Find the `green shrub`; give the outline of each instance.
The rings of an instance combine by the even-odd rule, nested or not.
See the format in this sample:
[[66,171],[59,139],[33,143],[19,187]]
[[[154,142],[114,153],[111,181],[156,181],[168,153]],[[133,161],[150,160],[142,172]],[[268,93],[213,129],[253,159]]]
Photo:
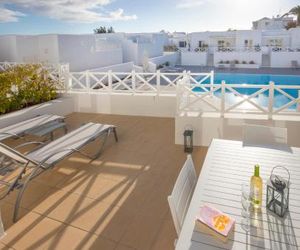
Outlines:
[[34,64],[28,64],[24,65],[18,65],[8,69],[4,72],[0,72],[0,114],[6,113],[24,108],[33,105],[48,101],[57,98],[57,94],[56,87],[57,82],[49,77],[49,72],[40,65]]

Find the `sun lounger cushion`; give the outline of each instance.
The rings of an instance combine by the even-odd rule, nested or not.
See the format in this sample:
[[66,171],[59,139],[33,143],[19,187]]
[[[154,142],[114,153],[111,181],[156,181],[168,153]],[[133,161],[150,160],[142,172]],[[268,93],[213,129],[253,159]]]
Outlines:
[[100,135],[105,132],[110,128],[115,127],[111,125],[107,125],[96,123],[87,123],[81,127],[53,141],[39,149],[27,155],[27,157],[35,161],[40,162],[48,156],[54,153],[59,152],[45,162],[47,165],[51,165],[72,153],[72,149],[79,149],[85,145],[89,142],[94,140]]
[[10,126],[0,129],[0,141],[11,137],[11,135],[4,133],[9,133],[19,135],[24,133],[34,128],[45,125],[47,123],[59,120],[63,120],[64,118],[60,116],[54,115],[45,114],[45,115],[38,116],[24,121],[19,123],[14,124]]

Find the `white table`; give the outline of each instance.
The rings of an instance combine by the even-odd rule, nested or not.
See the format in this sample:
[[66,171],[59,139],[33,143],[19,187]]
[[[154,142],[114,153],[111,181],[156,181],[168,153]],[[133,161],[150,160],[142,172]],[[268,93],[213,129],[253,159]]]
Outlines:
[[[300,148],[291,148],[290,152],[286,151],[257,147],[243,147],[242,141],[234,141],[214,139],[211,144],[209,149],[200,175],[176,246],[176,250],[195,249],[207,250],[214,249],[295,249],[300,249]],[[291,176],[290,202],[289,215],[284,219],[274,216],[266,210],[265,204],[266,186],[266,182],[270,175],[272,168],[279,164],[284,165],[290,170]],[[252,225],[250,233],[245,232],[241,226],[241,184],[250,181],[250,177],[253,175],[255,163],[260,165],[260,174],[264,182],[262,213],[256,218],[252,218]],[[226,243],[225,243],[208,233],[199,226],[199,222],[195,223],[195,216],[203,204],[208,204],[228,214],[236,220],[236,225],[231,235]]]

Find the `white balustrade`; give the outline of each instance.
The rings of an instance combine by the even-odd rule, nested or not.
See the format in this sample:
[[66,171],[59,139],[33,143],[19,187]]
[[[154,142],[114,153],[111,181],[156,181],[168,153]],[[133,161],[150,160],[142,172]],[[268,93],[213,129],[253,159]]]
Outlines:
[[[177,98],[177,112],[181,114],[186,114],[196,111],[200,113],[216,113],[221,117],[225,117],[230,114],[252,114],[263,115],[272,120],[274,115],[289,115],[293,116],[300,115],[300,81],[298,85],[277,85],[273,82],[264,85],[252,84],[236,84],[232,83],[228,84],[224,81],[220,84],[215,84],[214,71],[207,73],[193,73],[185,71],[181,72],[166,72],[157,71],[153,73],[132,71],[130,72],[94,72],[89,71],[79,72],[69,72],[69,65],[43,65],[49,72],[51,78],[58,79],[59,84],[58,88],[63,91],[74,92],[81,92],[117,94],[145,95],[162,96],[173,96]],[[16,63],[0,63],[0,71],[16,65]]]

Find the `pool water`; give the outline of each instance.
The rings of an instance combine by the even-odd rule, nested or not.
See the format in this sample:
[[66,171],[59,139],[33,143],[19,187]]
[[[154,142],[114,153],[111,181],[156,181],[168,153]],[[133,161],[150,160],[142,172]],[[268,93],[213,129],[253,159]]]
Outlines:
[[[224,80],[228,84],[240,84],[263,85],[267,85],[271,81],[275,83],[275,85],[296,85],[300,86],[300,76],[294,75],[278,75],[256,74],[251,74],[229,73],[216,73],[214,76],[214,84],[220,84]],[[290,102],[291,100],[275,89],[274,96],[274,107],[278,108]],[[270,92],[266,91],[259,95],[256,98],[250,99],[263,106],[266,107],[268,106],[268,96]],[[235,88],[236,91],[243,95],[250,95],[258,91],[260,88]],[[238,101],[235,95],[226,90],[226,99],[229,103],[233,104]],[[299,89],[282,89],[287,93],[293,97],[297,99]],[[215,92],[216,97],[221,95],[220,90]],[[205,84],[209,84],[211,79],[208,79],[202,83]],[[293,105],[288,109],[295,109],[297,105]],[[194,91],[201,91],[200,88],[195,88]],[[199,81],[203,78],[199,77],[198,79]]]

